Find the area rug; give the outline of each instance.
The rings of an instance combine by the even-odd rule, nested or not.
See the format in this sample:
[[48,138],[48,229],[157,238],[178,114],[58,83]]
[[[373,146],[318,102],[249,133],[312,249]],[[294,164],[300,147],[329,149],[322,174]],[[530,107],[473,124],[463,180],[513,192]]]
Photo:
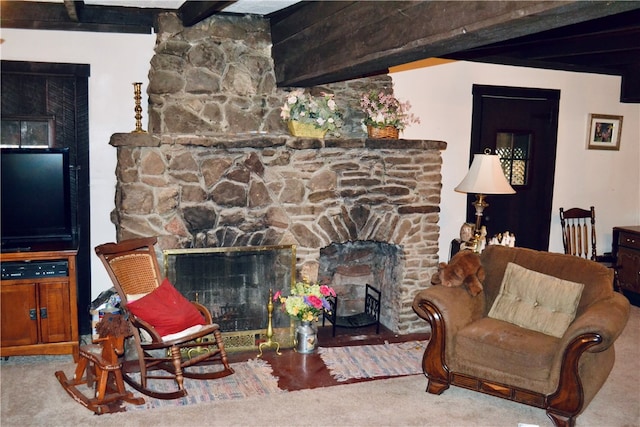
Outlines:
[[418,374],[422,373],[422,358],[427,341],[410,341],[401,343],[386,343],[382,345],[370,345],[339,347],[322,347],[318,350],[323,361],[334,378],[340,382],[355,379],[383,377],[389,377]]
[[[143,405],[126,404],[126,410],[131,411],[172,406],[184,406],[219,401],[240,399],[257,396],[262,396],[287,392],[278,388],[278,378],[272,375],[272,367],[265,361],[258,358],[245,362],[230,364],[236,373],[222,378],[211,380],[197,380],[185,378],[184,386],[187,391],[187,396],[177,399],[170,400],[156,399],[144,396],[145,401]],[[175,391],[175,382],[167,380],[151,380],[148,387],[161,392]],[[137,397],[141,394],[131,389]]]

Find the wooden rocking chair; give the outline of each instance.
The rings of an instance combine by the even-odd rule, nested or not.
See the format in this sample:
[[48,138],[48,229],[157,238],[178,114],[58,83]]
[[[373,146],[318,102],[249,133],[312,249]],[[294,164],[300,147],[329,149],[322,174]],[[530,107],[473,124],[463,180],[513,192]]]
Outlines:
[[[79,403],[98,414],[122,411],[122,400],[139,406],[144,403],[144,398],[135,398],[131,392],[126,391],[123,380],[119,358],[124,352],[124,344],[125,338],[131,335],[129,324],[121,315],[105,314],[104,318],[96,324],[96,330],[100,337],[95,343],[81,346],[79,350],[79,359],[73,378],[68,380],[63,371],[58,371],[54,374],[65,390]],[[85,384],[89,387],[95,386],[95,393],[93,398],[88,397],[79,390],[77,386]]]
[[[154,247],[156,241],[156,237],[128,240],[118,243],[106,243],[95,248],[96,253],[103,263],[121,299],[121,309],[126,314],[132,327],[133,341],[137,355],[137,364],[132,361],[124,361],[122,370],[124,380],[141,393],[158,399],[173,399],[187,395],[183,384],[183,378],[204,379],[216,379],[232,374],[233,370],[229,365],[219,326],[213,323],[211,315],[205,306],[194,302],[189,302],[175,290],[167,280],[160,281],[160,271]],[[177,391],[162,392],[149,388],[149,379],[173,379],[177,384]],[[196,312],[197,321],[193,322],[194,314],[188,315],[190,323],[185,323],[186,312]],[[183,325],[176,331],[167,333],[169,325],[175,329],[175,325]]]

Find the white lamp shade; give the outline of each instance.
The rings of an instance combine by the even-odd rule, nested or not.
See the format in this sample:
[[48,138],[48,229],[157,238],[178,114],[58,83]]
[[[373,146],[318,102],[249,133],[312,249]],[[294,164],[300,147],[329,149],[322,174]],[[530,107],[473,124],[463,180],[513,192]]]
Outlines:
[[475,154],[472,164],[466,176],[454,190],[458,192],[480,194],[513,194],[515,191],[508,182],[501,167],[500,160],[498,155],[484,154]]

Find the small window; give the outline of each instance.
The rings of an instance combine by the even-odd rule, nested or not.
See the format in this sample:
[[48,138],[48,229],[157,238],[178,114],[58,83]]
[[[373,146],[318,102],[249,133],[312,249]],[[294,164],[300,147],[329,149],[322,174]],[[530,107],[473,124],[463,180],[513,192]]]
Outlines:
[[51,117],[3,117],[1,128],[1,141],[0,146],[4,148],[47,148],[53,146],[54,140],[54,119]]
[[496,138],[496,152],[500,157],[501,161],[501,165],[506,177],[512,186],[523,186],[528,184],[529,177],[531,146],[533,138],[532,133],[526,132],[498,132]]

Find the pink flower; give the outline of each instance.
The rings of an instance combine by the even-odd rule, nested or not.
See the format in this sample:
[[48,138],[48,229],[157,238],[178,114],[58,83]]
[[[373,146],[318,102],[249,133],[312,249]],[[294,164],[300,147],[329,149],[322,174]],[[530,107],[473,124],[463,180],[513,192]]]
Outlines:
[[279,299],[281,295],[281,291],[278,291],[274,294],[273,299],[275,301],[279,300]]
[[336,296],[336,294],[334,290],[330,287],[325,285],[321,285],[320,288],[320,292],[323,296],[327,296],[331,295],[332,296]]
[[309,295],[311,296],[306,297],[307,302],[315,308],[318,309],[322,309],[323,307],[323,305],[322,300],[314,295]]

